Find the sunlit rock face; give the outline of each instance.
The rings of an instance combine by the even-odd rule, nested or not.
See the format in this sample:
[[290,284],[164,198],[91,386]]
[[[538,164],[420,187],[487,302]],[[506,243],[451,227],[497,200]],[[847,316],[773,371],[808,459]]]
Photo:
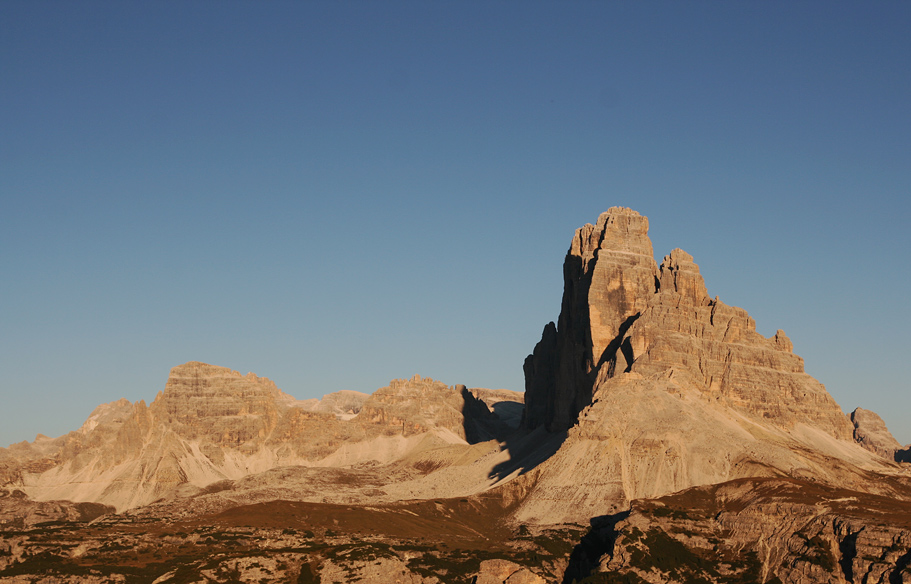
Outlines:
[[874,412],[857,407],[849,416],[854,427],[854,438],[862,447],[887,459],[903,462],[911,462],[911,460],[904,460],[908,453],[889,431],[881,417]]
[[671,370],[687,373],[695,389],[741,413],[788,429],[799,423],[815,426],[840,439],[851,439],[853,427],[822,385],[804,372],[802,359],[792,352],[792,343],[781,330],[768,339],[756,332],[754,320],[744,310],[710,298],[698,267],[688,253],[676,248],[658,265],[654,260],[647,219],[631,209],[615,207],[600,215],[595,225],[588,224],[576,231],[564,264],[564,294],[558,325],[549,324],[534,351],[526,361],[526,426],[532,429],[543,425],[552,431],[566,430],[575,424],[582,409],[591,404],[597,392],[608,388],[610,380],[626,373],[637,373],[647,378]]
[[275,429],[282,405],[295,400],[279,390],[271,380],[250,373],[245,376],[230,369],[198,362],[190,362],[172,369],[164,390],[156,398],[150,408],[150,413],[158,420],[170,426],[173,431],[188,439],[204,438],[218,444],[237,446],[251,442],[261,442]]
[[[162,498],[184,495],[220,481],[232,481],[285,466],[317,467],[386,464],[428,449],[452,445],[460,447],[491,439],[512,430],[482,399],[462,385],[452,386],[421,376],[391,382],[371,395],[350,390],[328,394],[321,400],[298,400],[278,389],[270,379],[200,362],[189,362],[173,368],[164,387],[151,404],[121,400],[99,406],[80,429],[57,439],[43,438],[0,451],[0,486],[9,485],[40,501],[61,500],[98,502],[122,510],[142,506]],[[513,396],[498,396],[488,391],[487,400],[493,404]],[[482,484],[490,482],[482,472]]]
[[602,365],[616,353],[618,336],[631,322],[631,318],[647,309],[647,301],[656,288],[658,271],[648,234],[648,219],[629,209],[614,207],[599,217],[596,225],[589,224],[577,229],[566,257],[563,270],[564,290],[561,312],[556,328],[552,323],[546,327],[541,341],[525,362],[526,388],[526,425],[531,429],[544,425],[551,430],[567,429],[574,423],[580,410],[591,403],[593,388]]
[[538,468],[538,481],[518,513],[523,520],[557,522],[619,512],[636,499],[657,497],[687,488],[751,476],[789,476],[887,494],[889,488],[870,480],[867,471],[893,472],[888,461],[855,444],[852,423],[820,383],[804,372],[803,360],[792,352],[792,343],[781,329],[769,338],[760,335],[747,312],[710,297],[697,265],[688,253],[675,248],[658,265],[652,257],[646,219],[630,209],[613,208],[576,232],[564,264],[564,296],[558,324],[548,323],[537,346],[525,362],[526,394],[525,428],[566,435],[560,449]]

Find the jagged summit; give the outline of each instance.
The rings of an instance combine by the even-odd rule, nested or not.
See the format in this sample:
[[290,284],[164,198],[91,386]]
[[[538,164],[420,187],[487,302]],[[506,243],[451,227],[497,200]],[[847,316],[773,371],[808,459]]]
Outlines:
[[887,459],[893,459],[899,462],[911,462],[911,445],[904,447],[895,439],[880,416],[874,412],[861,408],[856,408],[849,416],[854,428],[853,435],[860,446]]
[[531,429],[542,425],[553,431],[571,428],[581,411],[593,402],[595,390],[621,374],[635,372],[647,376],[671,370],[688,373],[697,387],[745,414],[788,427],[805,422],[843,439],[849,439],[853,430],[836,403],[816,380],[804,373],[802,358],[793,354],[791,342],[780,329],[771,339],[755,332],[755,323],[746,311],[711,298],[693,256],[680,249],[673,249],[658,266],[653,256],[647,218],[630,209],[614,207],[599,216],[596,225],[587,224],[576,231],[564,264],[564,295],[557,327],[547,326],[538,345],[526,361],[526,425]]
[[711,297],[693,257],[679,248],[668,253],[659,266],[653,257],[647,218],[629,209],[615,207],[575,232],[563,266],[564,292],[558,324],[549,323],[525,364],[526,384],[524,427],[567,435],[560,449],[539,467],[540,478],[518,515],[528,521],[575,521],[582,517],[624,510],[635,498],[659,496],[695,486],[754,476],[788,476],[876,491],[881,485],[870,481],[865,471],[889,472],[890,457],[873,456],[854,442],[852,424],[822,385],[804,372],[803,360],[792,352],[793,345],[781,329],[768,339],[755,331],[755,323],[746,311]]

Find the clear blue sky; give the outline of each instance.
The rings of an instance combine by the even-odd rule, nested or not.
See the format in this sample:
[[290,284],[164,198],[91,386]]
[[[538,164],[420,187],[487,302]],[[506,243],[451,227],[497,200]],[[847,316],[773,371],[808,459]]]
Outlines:
[[879,412],[901,443],[911,443],[911,395],[907,367],[911,338],[909,255],[911,205],[911,2],[807,2],[54,2],[5,0],[0,9],[0,445],[76,429],[97,404],[122,398],[151,401],[176,365],[194,359],[266,376],[300,399],[346,388],[368,392],[415,372],[451,383],[523,390],[522,363],[548,321],[557,318],[562,290],[561,264],[574,230],[612,205],[630,206],[649,217],[657,259],[678,246],[696,256],[712,295],[749,310],[764,335],[783,327],[812,374],[825,384],[846,411],[861,406]]

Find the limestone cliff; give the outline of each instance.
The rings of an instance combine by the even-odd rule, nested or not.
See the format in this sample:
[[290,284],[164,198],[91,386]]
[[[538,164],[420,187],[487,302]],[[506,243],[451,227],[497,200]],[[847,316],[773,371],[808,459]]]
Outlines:
[[652,259],[647,219],[630,209],[612,208],[591,225],[577,229],[564,264],[564,294],[558,325],[548,324],[540,341],[526,361],[526,428],[565,433],[565,440],[556,453],[537,468],[539,478],[516,516],[530,522],[577,521],[587,517],[623,511],[633,499],[657,497],[694,486],[717,483],[740,477],[798,477],[889,495],[883,484],[868,473],[902,473],[898,466],[855,444],[851,423],[822,385],[803,371],[803,360],[792,352],[792,344],[781,329],[768,339],[759,334],[747,312],[710,297],[693,257],[679,249],[672,250],[659,265]]
[[854,427],[854,438],[862,447],[887,459],[902,462],[911,462],[911,458],[908,454],[911,448],[904,449],[889,431],[881,417],[874,412],[857,407],[849,416]]
[[542,340],[525,362],[526,388],[526,424],[531,430],[542,425],[553,431],[568,429],[574,423],[580,410],[591,403],[593,388],[601,366],[618,352],[621,335],[646,307],[649,297],[657,288],[657,267],[654,260],[651,242],[647,235],[648,219],[629,209],[614,207],[599,217],[596,225],[588,224],[577,230],[566,257],[563,270],[564,292],[558,325],[549,324],[545,329]]
[[711,298],[692,256],[677,248],[669,253],[659,267],[654,260],[647,219],[631,209],[615,207],[600,215],[596,224],[577,229],[564,263],[564,293],[558,326],[548,325],[535,351],[526,359],[526,425],[531,429],[542,425],[553,431],[566,430],[574,424],[583,408],[591,404],[596,390],[606,386],[609,380],[633,371],[646,377],[672,370],[687,371],[700,391],[745,415],[789,429],[802,422],[822,429],[840,439],[850,439],[853,428],[824,387],[804,372],[802,359],[792,353],[792,344],[782,330],[767,339],[755,331],[755,323],[744,310]]

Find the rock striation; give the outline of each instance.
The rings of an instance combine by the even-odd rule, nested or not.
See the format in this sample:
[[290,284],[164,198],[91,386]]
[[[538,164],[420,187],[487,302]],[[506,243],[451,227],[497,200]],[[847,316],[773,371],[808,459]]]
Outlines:
[[628,208],[614,207],[600,215],[595,225],[587,224],[576,231],[564,263],[564,293],[558,325],[549,324],[524,366],[526,375],[526,425],[532,429],[542,425],[552,431],[566,430],[575,424],[581,411],[592,403],[595,392],[613,379],[633,371],[647,377],[672,370],[686,371],[700,391],[744,414],[788,429],[803,422],[823,429],[840,439],[851,439],[853,428],[822,385],[804,372],[802,358],[792,353],[792,343],[781,329],[769,339],[756,332],[754,320],[744,310],[711,298],[693,257],[681,249],[672,250],[658,266],[653,256],[647,218]]
[[894,460],[900,462],[911,462],[911,457],[907,456],[908,449],[904,449],[889,431],[881,417],[874,412],[857,407],[850,415],[850,419],[854,427],[853,437],[864,448],[889,460]]
[[541,340],[526,360],[526,409],[522,425],[528,430],[566,434],[560,449],[536,469],[540,477],[516,516],[530,522],[580,521],[587,517],[620,512],[636,499],[658,497],[684,489],[744,477],[791,476],[885,494],[887,489],[867,472],[897,473],[898,467],[854,443],[854,427],[822,385],[804,372],[803,360],[793,353],[793,345],[781,329],[767,339],[755,331],[755,323],[746,311],[711,297],[692,255],[676,248],[659,264],[653,259],[647,219],[631,209],[614,207],[575,233],[564,263],[564,291],[559,322],[546,325]]
[[[122,400],[99,406],[79,430],[57,439],[44,438],[0,450],[0,477],[2,484],[17,488],[36,501],[66,500],[102,503],[124,510],[181,494],[187,495],[211,485],[234,481],[284,466],[349,466],[362,463],[387,464],[428,448],[461,447],[493,439],[513,430],[506,421],[500,419],[476,394],[461,385],[451,386],[419,375],[407,380],[395,380],[372,395],[350,391],[331,393],[322,400],[299,401],[278,389],[270,379],[200,362],[191,362],[172,368],[164,388],[150,405]],[[437,459],[457,459],[455,454]]]

